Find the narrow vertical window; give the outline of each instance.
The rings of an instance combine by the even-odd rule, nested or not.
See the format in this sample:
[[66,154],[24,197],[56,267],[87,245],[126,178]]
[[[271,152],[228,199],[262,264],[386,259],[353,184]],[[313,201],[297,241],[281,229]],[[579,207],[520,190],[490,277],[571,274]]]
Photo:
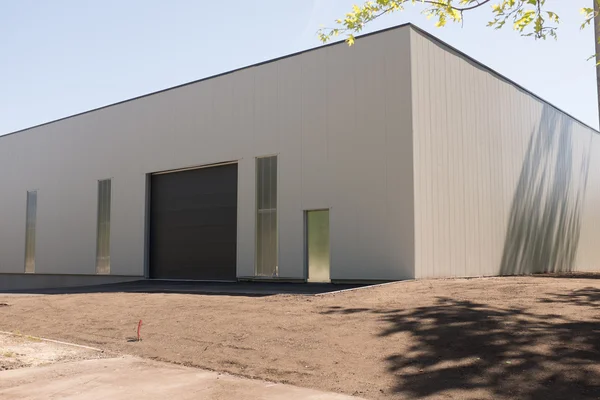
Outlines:
[[97,222],[97,241],[96,264],[96,273],[101,274],[110,274],[110,224],[111,202],[111,179],[98,181],[98,199]]
[[256,276],[278,277],[278,254],[277,209],[277,156],[269,156],[271,157],[257,158],[256,170],[257,178],[256,182],[257,204],[257,224],[256,257]]
[[37,200],[37,191],[28,191],[27,194],[26,217],[26,228],[25,251],[25,273],[35,273],[35,255],[36,233]]

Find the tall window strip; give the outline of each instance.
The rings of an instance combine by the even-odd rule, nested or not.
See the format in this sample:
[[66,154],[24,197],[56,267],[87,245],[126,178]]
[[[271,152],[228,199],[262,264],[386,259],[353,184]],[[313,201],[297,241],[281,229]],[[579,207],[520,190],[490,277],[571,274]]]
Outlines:
[[256,169],[257,179],[256,183],[257,203],[256,269],[256,276],[277,277],[279,273],[278,270],[278,241],[277,218],[277,156],[271,156],[269,157],[257,158]]
[[97,222],[97,241],[96,264],[96,274],[110,274],[110,224],[111,202],[111,179],[106,180],[100,180],[98,183],[98,199]]
[[26,227],[25,250],[25,273],[35,273],[35,258],[36,236],[36,227],[37,205],[37,191],[28,191],[27,194],[26,217]]

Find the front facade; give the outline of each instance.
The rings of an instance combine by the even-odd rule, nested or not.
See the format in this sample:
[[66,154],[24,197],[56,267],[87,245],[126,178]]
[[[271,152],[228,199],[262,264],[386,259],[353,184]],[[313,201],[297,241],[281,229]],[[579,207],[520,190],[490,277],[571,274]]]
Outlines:
[[142,97],[0,137],[0,289],[100,283],[143,278],[213,280],[259,279],[301,281],[381,281],[428,277],[493,275],[534,272],[538,270],[595,270],[600,263],[600,253],[592,243],[600,233],[600,151],[597,133],[409,24],[360,38],[356,46],[330,45]]

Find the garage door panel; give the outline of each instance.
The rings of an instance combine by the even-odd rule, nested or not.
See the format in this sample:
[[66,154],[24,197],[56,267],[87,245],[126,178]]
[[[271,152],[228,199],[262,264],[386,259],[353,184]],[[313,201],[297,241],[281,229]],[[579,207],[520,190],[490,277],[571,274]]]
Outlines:
[[[217,257],[221,259],[228,257],[231,259],[235,259],[235,254],[231,254],[230,256],[225,255],[220,252],[214,250],[226,249],[231,250],[236,248],[236,243],[228,242],[214,242],[210,243],[213,248],[212,251],[198,251],[195,255],[195,260],[204,259],[209,256],[213,257]],[[195,244],[190,241],[186,242],[174,242],[167,243],[169,246],[169,252],[164,251],[162,252],[158,252],[157,255],[165,257],[169,257],[171,256],[170,252],[172,251],[183,252],[188,251],[189,246]]]
[[[172,249],[179,248],[186,246],[197,246],[199,241],[197,238],[191,237],[188,238],[184,237],[180,239],[171,237],[165,237],[161,242],[163,245],[161,249],[156,249],[161,251],[167,255]],[[236,243],[227,238],[219,237],[212,237],[202,241],[207,244],[228,243],[236,245]],[[195,231],[188,231],[191,236],[195,234]],[[157,254],[159,254],[157,250]]]
[[184,171],[167,174],[153,175],[151,183],[150,273],[151,278],[174,279],[236,280],[237,222],[237,164],[229,165]]
[[226,196],[195,196],[192,198],[187,198],[183,199],[179,198],[172,199],[172,205],[168,212],[180,210],[185,211],[196,209],[201,210],[206,209],[219,208],[236,207],[236,202],[231,200],[231,195],[236,193],[227,193]]
[[237,224],[236,215],[236,208],[218,209],[216,208],[212,210],[200,211],[196,210],[184,211],[175,211],[172,213],[155,217],[155,221],[160,223],[167,227],[179,227],[205,225],[222,225],[233,226]]

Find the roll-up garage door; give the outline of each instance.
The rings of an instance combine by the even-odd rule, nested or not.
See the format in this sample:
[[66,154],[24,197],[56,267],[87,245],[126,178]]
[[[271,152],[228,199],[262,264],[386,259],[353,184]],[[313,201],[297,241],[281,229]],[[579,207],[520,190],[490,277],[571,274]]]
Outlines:
[[156,279],[229,280],[236,280],[237,212],[237,164],[225,165],[152,175],[151,179],[150,218],[150,277]]

